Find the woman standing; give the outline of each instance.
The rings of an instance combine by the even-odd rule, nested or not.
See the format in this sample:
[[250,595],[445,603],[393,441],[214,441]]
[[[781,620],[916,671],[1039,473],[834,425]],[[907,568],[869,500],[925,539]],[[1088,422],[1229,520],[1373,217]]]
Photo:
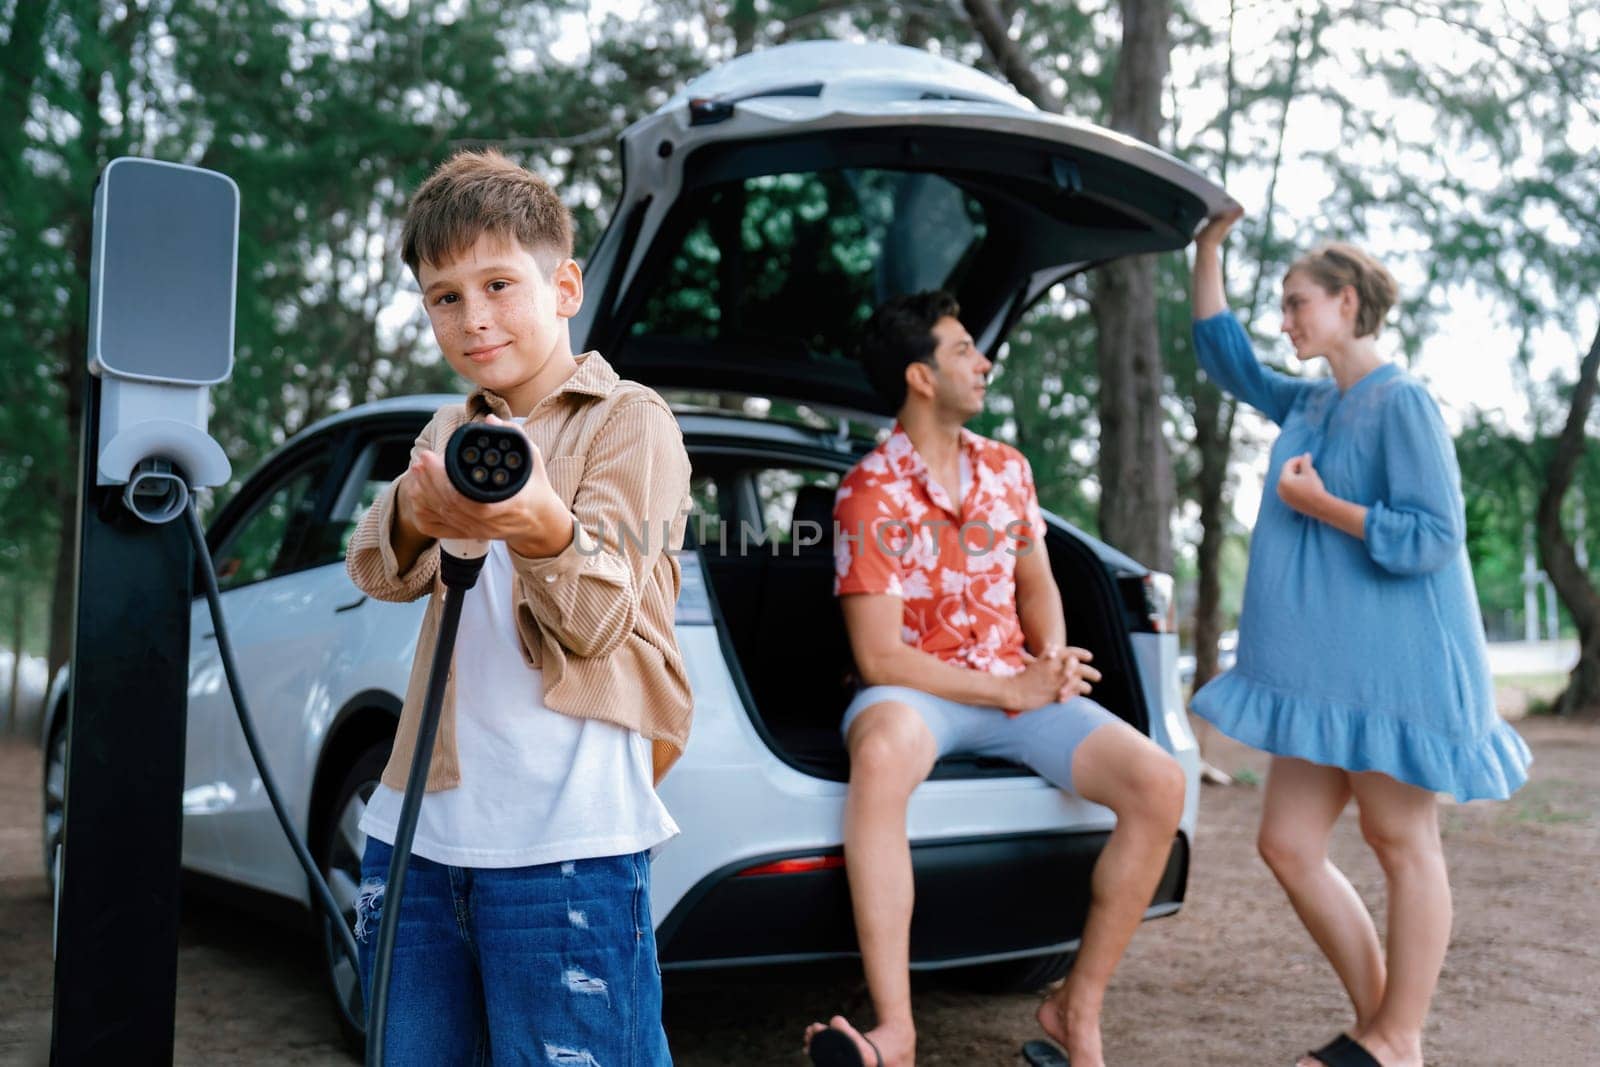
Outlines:
[[[1213,381],[1281,426],[1252,539],[1236,666],[1197,693],[1193,709],[1226,734],[1273,754],[1257,846],[1311,935],[1333,966],[1355,1008],[1354,1028],[1300,1061],[1302,1067],[1422,1067],[1421,1031],[1451,934],[1451,895],[1438,829],[1436,791],[1466,799],[1507,797],[1525,781],[1530,755],[1521,738],[1497,714],[1465,539],[1464,509],[1453,445],[1427,389],[1377,352],[1375,338],[1397,295],[1394,280],[1379,263],[1348,244],[1327,244],[1298,259],[1283,281],[1283,327],[1299,360],[1327,359],[1331,378],[1291,377],[1262,367],[1225,302],[1218,247],[1243,210],[1236,208],[1211,219],[1197,238],[1193,283],[1194,343],[1201,366]],[[1361,898],[1327,856],[1332,825],[1353,796],[1359,808],[1361,830],[1386,875],[1389,905],[1387,957]]]

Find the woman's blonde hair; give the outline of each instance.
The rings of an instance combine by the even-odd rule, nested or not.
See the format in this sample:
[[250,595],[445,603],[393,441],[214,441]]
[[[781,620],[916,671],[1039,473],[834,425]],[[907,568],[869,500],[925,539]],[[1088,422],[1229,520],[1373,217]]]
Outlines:
[[1358,298],[1358,308],[1354,331],[1357,338],[1377,334],[1386,315],[1398,300],[1398,289],[1393,276],[1373,257],[1351,244],[1340,242],[1331,242],[1319,246],[1299,258],[1291,265],[1288,274],[1303,272],[1330,294],[1337,294],[1346,286],[1353,287]]

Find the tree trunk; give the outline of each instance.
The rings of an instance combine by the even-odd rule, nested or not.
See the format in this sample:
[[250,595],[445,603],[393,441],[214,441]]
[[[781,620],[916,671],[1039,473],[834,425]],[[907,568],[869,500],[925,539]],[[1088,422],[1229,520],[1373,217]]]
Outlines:
[[8,39],[0,51],[0,69],[7,73],[0,85],[0,137],[18,135],[31,110],[32,95],[35,82],[44,65],[45,55],[44,37],[52,14],[53,4],[40,0],[16,5],[13,11]]
[[921,9],[909,11],[899,33],[900,43],[919,50],[925,50],[932,36],[932,26]]
[[[1099,467],[1101,491],[1099,514],[1100,536],[1153,567],[1170,572],[1173,562],[1170,526],[1175,494],[1161,402],[1165,377],[1156,325],[1155,258],[1144,256],[1114,261],[1098,270],[1091,308],[1097,323],[1100,434]],[[1121,0],[1123,35],[1113,87],[1110,126],[1154,144],[1160,135],[1162,91],[1169,65],[1171,0]],[[997,66],[1017,90],[1043,110],[1060,113],[1063,106],[1007,32],[1006,16],[993,0],[961,0],[969,19]]]
[[[1197,490],[1203,539],[1198,548],[1198,583],[1194,633],[1196,664],[1192,687],[1197,690],[1218,673],[1217,640],[1220,636],[1220,551],[1225,535],[1225,482],[1231,450],[1236,403],[1225,397],[1209,382],[1199,382],[1196,389],[1195,442],[1201,458]],[[1245,330],[1250,332],[1258,307],[1267,249],[1270,245],[1276,188],[1281,167],[1288,112],[1297,89],[1303,39],[1307,31],[1307,20],[1303,16],[1292,32],[1290,64],[1283,91],[1276,145],[1267,188],[1262,234],[1256,259],[1257,267],[1244,319]],[[1231,159],[1231,125],[1234,103],[1234,76],[1232,42],[1234,7],[1230,5],[1227,75],[1228,106],[1225,122],[1222,179],[1225,186]]]
[[10,679],[7,719],[0,730],[0,735],[8,735],[16,731],[21,722],[21,718],[18,703],[20,695],[20,675],[25,654],[25,628],[26,600],[25,585],[19,575],[13,589],[12,645],[14,654]]
[[1121,0],[1122,40],[1113,81],[1110,120],[1111,128],[1154,144],[1158,142],[1161,123],[1161,100],[1170,61],[1170,40],[1169,25],[1172,7],[1171,0]]
[[1091,306],[1097,326],[1098,410],[1100,425],[1098,466],[1101,491],[1098,516],[1100,537],[1153,568],[1170,572],[1173,563],[1170,526],[1175,493],[1162,404],[1163,368],[1156,325],[1155,264],[1153,257],[1141,256],[1113,261],[1098,269]]
[[1581,365],[1566,423],[1557,441],[1537,508],[1537,541],[1542,565],[1578,628],[1580,644],[1580,657],[1569,678],[1569,684],[1555,704],[1558,714],[1600,717],[1600,593],[1577,560],[1574,546],[1561,524],[1561,505],[1585,446],[1585,427],[1600,380],[1600,326]]
[[735,48],[734,56],[742,56],[752,51],[755,43],[758,15],[754,0],[734,0],[727,16],[727,23],[734,36]]
[[[1226,533],[1226,479],[1232,444],[1233,408],[1218,388],[1207,381],[1197,380],[1195,388],[1195,448],[1201,461],[1195,482],[1200,515],[1201,539],[1197,549],[1197,589],[1192,638],[1196,662],[1190,690],[1195,693],[1219,672],[1218,642],[1221,632],[1221,599],[1220,556]],[[1230,0],[1228,21],[1223,128],[1223,150],[1219,176],[1225,188],[1232,159],[1232,126],[1235,109],[1234,29],[1237,5]]]
[[[971,23],[985,45],[997,67],[1011,83],[1014,88],[1041,109],[1060,114],[1064,105],[1032,68],[1030,60],[1008,34],[1007,27],[1009,20],[993,0],[961,0]],[[1163,58],[1162,74],[1166,71]]]
[[70,657],[75,621],[75,602],[78,494],[87,336],[87,283],[91,273],[92,233],[92,185],[102,165],[104,127],[100,109],[102,78],[104,70],[96,9],[77,12],[80,64],[79,84],[83,102],[78,150],[82,195],[67,226],[74,255],[75,275],[81,282],[67,309],[69,327],[62,336],[62,349],[57,354],[64,399],[67,428],[67,462],[52,494],[59,519],[58,545],[51,606],[48,664],[50,678]]
[[1196,481],[1202,535],[1197,550],[1197,594],[1194,615],[1193,644],[1196,660],[1192,684],[1195,692],[1219,672],[1217,643],[1221,633],[1221,599],[1220,556],[1226,533],[1227,504],[1225,487],[1232,442],[1233,407],[1215,386],[1202,381],[1196,385],[1195,446],[1200,456],[1200,467]]
[[[1097,324],[1100,436],[1099,471],[1100,475],[1099,536],[1155,568],[1171,571],[1173,563],[1170,526],[1175,494],[1163,407],[1164,369],[1157,326],[1156,261],[1152,255],[1115,260],[1097,270],[1091,307]],[[1116,130],[1156,144],[1161,122],[1161,100],[1170,57],[1170,0],[1122,0],[1122,40],[1113,81],[1110,124]]]
[[[75,621],[76,558],[78,525],[78,480],[81,457],[82,396],[86,357],[86,330],[77,320],[64,336],[67,350],[78,354],[78,358],[66,360],[62,376],[65,393],[65,412],[68,428],[68,457],[63,474],[54,494],[54,507],[58,517],[57,549],[51,602],[48,653],[48,677],[53,678],[56,672],[70,657]],[[89,270],[86,255],[80,264],[85,278]],[[83,241],[88,242],[88,224],[84,222]]]

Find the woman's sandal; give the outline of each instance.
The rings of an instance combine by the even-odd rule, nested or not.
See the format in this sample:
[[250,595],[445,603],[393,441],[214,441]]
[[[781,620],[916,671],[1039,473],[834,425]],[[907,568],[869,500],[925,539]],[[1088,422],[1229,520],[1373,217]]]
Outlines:
[[[808,1050],[811,1061],[817,1067],[868,1067],[854,1041],[842,1031],[831,1026],[817,1032],[811,1039]],[[863,1035],[863,1039],[873,1051],[876,1061],[875,1067],[883,1067],[884,1063],[881,1052],[871,1040]]]
[[1382,1067],[1379,1061],[1360,1043],[1346,1034],[1341,1033],[1322,1048],[1307,1053],[1326,1067]]
[[1057,1045],[1050,1041],[1036,1039],[1025,1042],[1022,1047],[1022,1058],[1032,1067],[1070,1067],[1069,1059]]

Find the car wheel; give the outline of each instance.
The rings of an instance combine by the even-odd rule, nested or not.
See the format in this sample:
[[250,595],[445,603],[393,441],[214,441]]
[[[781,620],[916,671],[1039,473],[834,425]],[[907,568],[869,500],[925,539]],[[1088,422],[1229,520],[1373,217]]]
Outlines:
[[1035,993],[1067,976],[1075,959],[1075,951],[1051,955],[1028,957],[960,968],[951,972],[951,977],[962,986],[978,992],[998,994],[1011,993]]
[[67,732],[63,714],[60,721],[53,729],[46,747],[42,786],[42,835],[44,868],[48,887],[53,900],[56,892],[59,858],[64,829],[67,747]]
[[[355,904],[361,879],[361,861],[366,839],[358,824],[390,754],[391,742],[385,741],[369,746],[358,755],[319,817],[317,863],[343,913],[345,923],[354,930]],[[353,1054],[361,1055],[365,1047],[364,1007],[359,973],[350,965],[329,918],[323,914],[320,918],[325,966],[344,1042]]]

